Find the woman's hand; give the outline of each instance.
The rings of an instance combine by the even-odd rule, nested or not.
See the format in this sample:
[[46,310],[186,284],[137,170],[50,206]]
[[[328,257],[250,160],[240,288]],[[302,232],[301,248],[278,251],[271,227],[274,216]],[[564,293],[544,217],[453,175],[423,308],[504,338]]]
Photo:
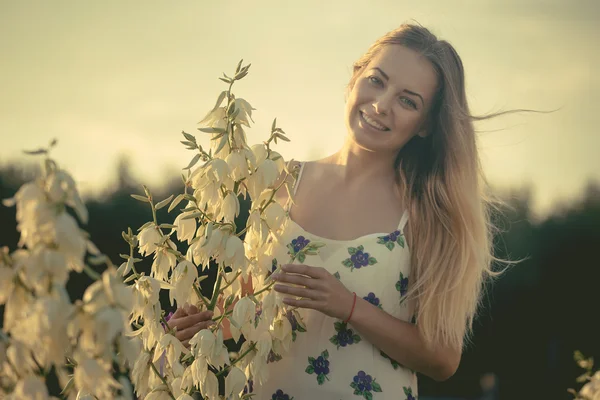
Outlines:
[[[271,275],[273,279],[279,283],[274,286],[275,291],[297,297],[303,297],[299,300],[292,297],[285,297],[283,301],[286,304],[297,307],[314,309],[334,318],[345,320],[350,314],[353,302],[353,293],[348,290],[339,280],[323,268],[305,265],[287,264],[280,267],[284,272]],[[287,285],[285,283],[302,286],[298,287]]]
[[185,347],[189,349],[190,348],[189,341],[196,333],[203,329],[207,329],[215,323],[212,319],[213,312],[209,311],[199,311],[198,308],[192,305],[186,305],[183,307],[177,309],[167,323],[170,329],[176,328],[175,337],[180,340]]

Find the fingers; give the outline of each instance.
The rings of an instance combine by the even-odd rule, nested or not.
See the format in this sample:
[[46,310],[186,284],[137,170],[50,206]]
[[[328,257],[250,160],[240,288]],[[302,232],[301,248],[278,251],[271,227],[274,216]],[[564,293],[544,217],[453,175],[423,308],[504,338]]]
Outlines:
[[284,272],[293,273],[304,275],[308,276],[312,278],[319,278],[323,276],[324,269],[320,267],[314,267],[306,265],[300,264],[285,264],[280,267]]
[[310,278],[300,275],[296,275],[288,273],[280,273],[272,275],[273,279],[279,282],[283,282],[298,285],[303,286],[314,289],[318,288],[319,284],[317,279]]
[[195,314],[189,315],[180,318],[174,319],[172,317],[168,324],[172,327],[176,327],[180,331],[186,329],[200,322],[210,321],[214,313],[210,311],[203,311]]
[[215,324],[213,320],[207,320],[209,321],[204,321],[177,332],[175,337],[180,340],[184,345],[189,348],[189,340],[198,332],[204,329],[208,329],[211,326]]
[[282,302],[288,305],[297,307],[302,308],[306,308],[313,309],[317,310],[318,305],[316,301],[309,299],[296,299],[288,297],[285,297]]
[[195,305],[191,305],[187,304],[183,307],[184,309],[188,316],[189,315],[195,314],[199,312],[199,310]]
[[174,314],[173,314],[171,318],[180,318],[188,314],[186,312],[184,309],[185,308],[178,308]]
[[293,296],[301,297],[316,300],[323,300],[323,295],[318,291],[301,287],[294,287],[286,285],[277,284],[273,287],[277,292],[289,294]]

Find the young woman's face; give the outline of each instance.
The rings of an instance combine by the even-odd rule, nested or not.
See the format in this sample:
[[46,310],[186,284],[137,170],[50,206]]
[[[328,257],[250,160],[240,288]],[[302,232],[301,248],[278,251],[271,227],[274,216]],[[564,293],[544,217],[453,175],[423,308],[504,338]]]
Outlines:
[[366,67],[361,70],[346,102],[346,123],[351,140],[363,149],[379,152],[396,152],[416,134],[425,136],[424,126],[437,86],[437,77],[434,69],[430,62],[415,51],[400,45],[387,45],[382,48]]

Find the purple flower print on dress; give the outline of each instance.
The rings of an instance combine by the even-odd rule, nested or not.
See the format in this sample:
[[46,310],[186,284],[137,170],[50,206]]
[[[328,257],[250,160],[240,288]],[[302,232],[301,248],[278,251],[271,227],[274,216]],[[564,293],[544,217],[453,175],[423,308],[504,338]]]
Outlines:
[[330,363],[328,359],[329,355],[328,351],[324,350],[318,358],[308,357],[309,364],[304,371],[309,374],[313,374],[313,373],[317,375],[317,381],[320,386],[326,381],[324,380],[329,380],[328,374],[330,370],[329,365]]
[[387,235],[378,237],[377,243],[383,245],[391,251],[393,250],[396,244],[403,248],[405,247],[405,242],[404,238],[403,233],[397,230]]
[[293,397],[291,397],[280,389],[278,389],[272,396],[271,400],[293,400]]
[[276,353],[272,350],[271,350],[268,355],[267,359],[267,363],[271,363],[279,361],[282,359],[282,356]]
[[297,332],[301,333],[306,331],[301,324],[299,324],[297,319],[293,312],[289,309],[286,314],[286,316],[291,325],[292,331],[292,341],[295,341],[297,337]]
[[[395,288],[396,286],[396,290],[400,292],[400,296],[402,297],[406,295],[408,291],[408,287],[409,283],[408,277],[405,277],[401,272],[400,275],[399,279],[396,283]],[[401,302],[402,304],[403,300],[402,298]]]
[[335,345],[336,345],[337,349],[358,343],[361,341],[361,337],[348,327],[347,323],[340,321],[335,321],[334,326],[336,333],[328,340]]
[[379,308],[382,308],[382,306],[380,302],[380,299],[372,292],[370,292],[367,296],[363,297],[363,299],[370,303]]
[[354,395],[361,395],[367,400],[372,400],[373,396],[372,392],[382,392],[382,388],[375,380],[372,376],[368,374],[361,370],[357,374],[353,379],[350,385],[354,390]]
[[391,364],[394,369],[395,370],[399,368],[400,366],[400,364],[396,361],[390,358],[385,352],[381,351],[380,350],[380,355],[389,360]]
[[350,257],[342,261],[343,265],[351,269],[352,272],[355,269],[359,269],[367,266],[376,264],[377,260],[373,257],[371,257],[369,253],[364,251],[364,246],[361,245],[355,248],[353,247],[349,247],[348,250]]
[[305,255],[302,251],[311,241],[303,236],[299,236],[292,240],[287,246],[288,250],[288,254],[295,258],[297,257],[300,262],[303,263],[305,259]]
[[406,400],[416,400],[416,398],[413,394],[412,392],[412,388],[408,387],[403,387],[403,390],[406,396]]
[[245,386],[242,394],[249,394],[253,392],[253,381],[254,380],[250,379]]

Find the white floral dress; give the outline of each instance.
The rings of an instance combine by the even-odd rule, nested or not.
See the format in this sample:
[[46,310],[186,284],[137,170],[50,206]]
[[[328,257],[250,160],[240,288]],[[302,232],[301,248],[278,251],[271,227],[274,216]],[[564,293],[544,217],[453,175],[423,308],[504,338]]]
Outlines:
[[[293,342],[288,353],[282,358],[272,352],[268,365],[270,378],[263,386],[251,385],[246,391],[252,393],[254,400],[376,399],[413,400],[417,398],[417,378],[413,371],[400,365],[360,336],[351,324],[330,317],[312,309],[298,309],[307,329],[300,327],[292,314],[288,313],[293,331]],[[284,231],[283,238],[287,246],[276,249],[273,261],[273,268],[290,259],[290,253],[299,251],[311,241],[323,242],[327,245],[319,249],[319,254],[297,262],[324,268],[343,282],[347,288],[377,307],[401,320],[411,321],[412,313],[407,303],[402,301],[408,289],[410,254],[402,233],[409,216],[405,212],[395,232],[368,234],[352,240],[333,240],[313,235],[291,220]],[[301,179],[304,164],[302,164],[297,182]]]

